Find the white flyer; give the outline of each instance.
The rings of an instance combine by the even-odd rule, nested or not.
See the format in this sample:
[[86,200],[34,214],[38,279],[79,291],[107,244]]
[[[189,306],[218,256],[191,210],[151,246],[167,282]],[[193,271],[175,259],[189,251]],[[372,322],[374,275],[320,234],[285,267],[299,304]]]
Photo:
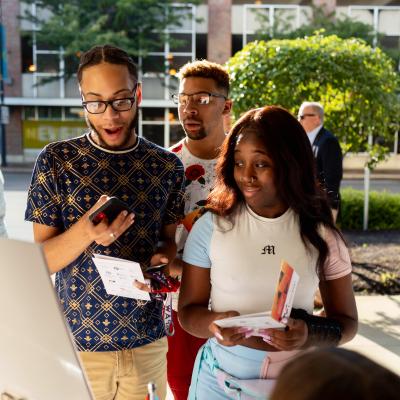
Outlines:
[[141,282],[145,282],[144,276],[139,263],[123,259],[96,254],[92,259],[97,268],[104,285],[107,293],[110,295],[120,296],[130,298],[149,301],[150,299],[149,293],[139,289],[134,286],[134,281],[135,279]]
[[248,314],[240,316],[232,317],[214,321],[216,324],[222,328],[237,327],[244,327],[255,330],[254,336],[257,336],[257,329],[278,328],[285,328],[284,324],[277,321],[271,317],[271,312],[259,312],[261,313]]

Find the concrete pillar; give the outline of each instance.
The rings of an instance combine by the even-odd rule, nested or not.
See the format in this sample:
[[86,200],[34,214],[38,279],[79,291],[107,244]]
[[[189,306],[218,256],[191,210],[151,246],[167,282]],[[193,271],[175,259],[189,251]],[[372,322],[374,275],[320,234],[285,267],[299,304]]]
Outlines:
[[208,25],[207,48],[207,58],[211,61],[223,64],[231,57],[232,48],[231,44],[232,40],[231,29],[231,16],[232,0],[208,0]]

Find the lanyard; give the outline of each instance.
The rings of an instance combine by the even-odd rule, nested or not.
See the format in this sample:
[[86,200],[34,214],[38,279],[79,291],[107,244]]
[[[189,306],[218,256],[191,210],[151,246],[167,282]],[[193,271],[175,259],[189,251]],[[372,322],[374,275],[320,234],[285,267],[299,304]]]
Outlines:
[[174,326],[172,318],[172,296],[171,292],[167,292],[169,293],[152,293],[150,294],[153,299],[157,301],[163,301],[162,314],[165,330],[167,336],[173,336],[175,332]]

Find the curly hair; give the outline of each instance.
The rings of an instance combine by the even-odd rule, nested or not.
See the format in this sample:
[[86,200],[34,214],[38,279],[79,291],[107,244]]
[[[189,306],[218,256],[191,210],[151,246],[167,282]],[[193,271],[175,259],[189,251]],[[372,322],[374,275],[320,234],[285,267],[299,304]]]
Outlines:
[[318,250],[317,273],[323,278],[323,265],[328,255],[328,248],[326,243],[319,233],[319,229],[321,225],[333,230],[343,239],[342,235],[334,225],[332,214],[327,199],[326,194],[319,185],[316,178],[315,162],[307,135],[301,125],[296,118],[283,108],[275,106],[267,106],[267,107],[251,110],[244,114],[236,123],[224,141],[216,168],[216,182],[213,190],[208,197],[207,209],[218,215],[228,217],[241,205],[245,202],[244,198],[234,178],[234,152],[238,136],[247,132],[255,133],[263,143],[268,154],[274,163],[275,179],[275,185],[281,200],[297,214],[299,218],[301,239],[308,249],[310,244]]
[[229,75],[226,69],[222,65],[206,60],[196,60],[192,62],[189,62],[182,66],[178,73],[179,80],[190,77],[195,77],[208,78],[214,80],[218,87],[224,90],[227,96],[229,94],[230,86],[229,79]]

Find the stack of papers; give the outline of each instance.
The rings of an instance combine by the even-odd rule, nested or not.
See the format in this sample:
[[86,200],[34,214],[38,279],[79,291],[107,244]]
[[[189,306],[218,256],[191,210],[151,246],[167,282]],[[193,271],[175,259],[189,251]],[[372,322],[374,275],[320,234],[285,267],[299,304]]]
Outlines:
[[271,317],[271,312],[262,312],[258,313],[248,314],[223,319],[214,321],[218,326],[222,328],[237,327],[244,327],[252,329],[256,331],[257,329],[276,328],[283,328],[286,326],[284,324],[277,321]]
[[253,335],[257,336],[257,329],[278,328],[284,328],[285,324],[281,322],[285,317],[285,319],[289,318],[292,307],[295,292],[299,280],[299,276],[291,266],[284,260],[281,263],[281,267],[278,281],[276,287],[273,302],[272,310],[263,312],[242,315],[214,321],[220,328],[237,327],[243,327],[255,330],[254,331]]
[[107,294],[142,300],[150,300],[150,296],[149,293],[139,289],[134,286],[134,280],[145,283],[145,279],[139,263],[123,259],[96,254],[92,259],[97,268],[106,290]]

